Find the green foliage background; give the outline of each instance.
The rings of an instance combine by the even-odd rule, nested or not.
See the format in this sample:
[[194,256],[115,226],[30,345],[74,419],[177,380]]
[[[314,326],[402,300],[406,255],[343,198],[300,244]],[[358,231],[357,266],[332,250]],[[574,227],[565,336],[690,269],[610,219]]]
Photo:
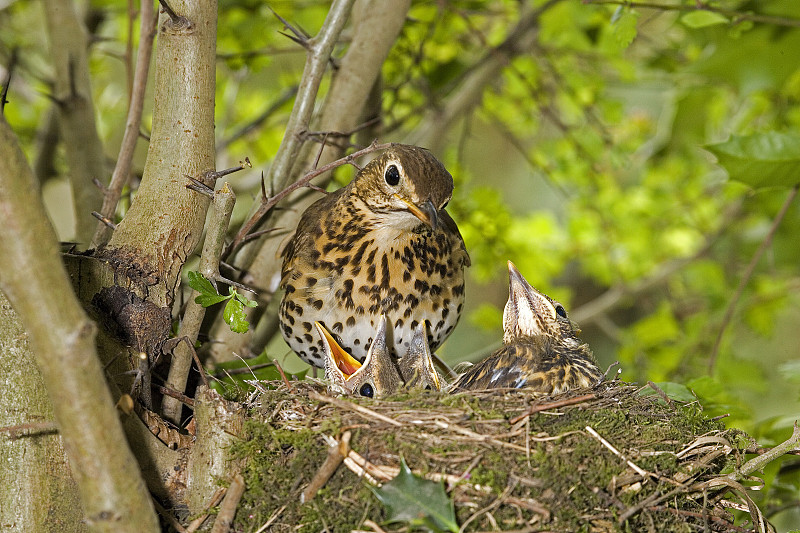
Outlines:
[[[383,69],[383,141],[404,140],[467,77],[490,48],[502,42],[525,10],[546,6],[531,53],[515,56],[496,79],[482,89],[474,109],[450,130],[441,157],[456,178],[456,192],[448,210],[458,222],[472,256],[466,316],[440,354],[451,362],[479,358],[498,343],[506,293],[505,262],[510,258],[534,285],[562,302],[581,325],[603,368],[619,360],[623,380],[679,383],[691,388],[711,415],[729,414],[728,424],[744,429],[766,446],[787,438],[800,412],[800,279],[798,275],[800,211],[793,201],[736,306],[712,370],[708,363],[727,308],[747,267],[794,184],[800,182],[798,144],[787,143],[777,171],[755,151],[728,145],[734,153],[720,155],[735,182],[706,147],[736,136],[800,134],[800,4],[794,0],[663,0],[661,9],[645,9],[601,1],[458,0],[414,2],[403,31]],[[292,102],[287,93],[300,81],[304,51],[277,32],[283,28],[261,0],[219,0],[216,132],[220,147],[217,168],[224,168],[249,155],[256,168],[236,181],[240,222],[254,196],[261,169],[268,166],[280,143]],[[51,75],[40,3],[13,0],[0,7],[0,53],[6,65],[11,49],[20,51],[5,113],[33,162],[52,103],[47,97]],[[127,2],[94,0],[84,5],[94,40],[91,56],[98,128],[113,161],[123,131],[128,95],[124,56],[129,35]],[[778,475],[777,467],[766,475],[767,512],[796,502],[777,522],[799,523],[800,481],[797,474]],[[271,1],[269,6],[292,23],[314,35],[328,10],[326,1]],[[57,157],[55,170],[42,176],[53,206],[63,204],[64,161]],[[50,214],[65,241],[70,238],[71,215],[55,208]],[[272,112],[247,135],[237,133],[276,104]],[[589,305],[610,294],[619,296],[599,313]],[[289,351],[277,339],[267,349],[280,359]],[[136,164],[141,170],[147,149],[140,143]],[[336,175],[340,184],[351,178],[349,169]],[[130,35],[136,45],[138,21]]]

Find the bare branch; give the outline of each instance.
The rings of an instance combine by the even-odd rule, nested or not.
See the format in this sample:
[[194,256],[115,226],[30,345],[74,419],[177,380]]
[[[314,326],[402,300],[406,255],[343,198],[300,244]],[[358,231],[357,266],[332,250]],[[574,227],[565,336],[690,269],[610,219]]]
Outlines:
[[94,177],[106,175],[104,149],[96,128],[94,109],[89,73],[86,29],[78,17],[71,1],[57,0],[46,0],[44,4],[53,61],[56,74],[52,98],[57,104],[61,134],[68,162],[76,222],[75,235],[77,241],[87,243],[91,240],[96,224],[90,213],[100,209],[102,200],[100,192],[91,184]]
[[119,153],[109,186],[104,195],[102,208],[99,213],[104,217],[98,225],[92,240],[92,246],[97,247],[107,242],[111,234],[111,229],[103,220],[112,218],[123,189],[128,181],[137,140],[138,140],[148,75],[158,17],[154,12],[152,2],[147,0],[142,0],[141,5],[141,22],[139,47],[128,112],[124,134]]
[[683,12],[702,11],[707,11],[716,13],[731,18],[733,24],[743,21],[749,21],[780,26],[796,27],[800,27],[800,20],[792,18],[786,17],[767,15],[749,12],[741,12],[717,7],[706,1],[701,0],[697,0],[693,3],[683,4],[663,4],[651,2],[637,2],[629,0],[583,0],[583,4],[608,5],[618,5],[630,8],[646,8],[664,11],[679,11]]
[[724,333],[732,318],[736,305],[741,297],[745,288],[751,279],[757,265],[763,255],[769,247],[778,228],[787,214],[788,210],[798,193],[798,189],[800,185],[795,185],[790,191],[779,212],[776,216],[767,234],[752,258],[732,298],[728,305],[724,316],[709,359],[708,366],[709,375],[713,373]]

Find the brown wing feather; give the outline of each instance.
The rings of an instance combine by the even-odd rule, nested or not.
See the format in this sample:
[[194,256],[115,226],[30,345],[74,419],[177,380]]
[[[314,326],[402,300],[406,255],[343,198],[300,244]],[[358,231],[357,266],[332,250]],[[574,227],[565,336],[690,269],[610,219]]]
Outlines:
[[310,261],[310,253],[315,249],[314,244],[315,235],[321,230],[324,216],[333,212],[333,206],[339,201],[347,187],[344,187],[326,195],[309,206],[299,220],[295,233],[281,252],[283,258],[280,287],[284,288],[289,276],[297,267],[297,263]]
[[540,336],[527,338],[504,346],[465,372],[453,385],[453,390],[478,390],[502,388],[523,388],[547,394],[557,393],[576,388],[591,386],[603,377],[594,363],[591,353],[587,345],[583,344],[577,347],[568,347],[549,336]]

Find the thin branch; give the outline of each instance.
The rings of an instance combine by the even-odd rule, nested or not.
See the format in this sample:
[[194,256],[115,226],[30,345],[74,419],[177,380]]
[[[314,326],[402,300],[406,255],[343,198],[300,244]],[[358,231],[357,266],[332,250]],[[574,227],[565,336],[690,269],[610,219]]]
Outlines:
[[[211,214],[201,255],[199,271],[208,280],[220,278],[219,263],[225,237],[235,203],[235,195],[226,182],[214,195]],[[178,391],[184,391],[191,366],[192,357],[197,357],[192,345],[196,342],[206,310],[194,300],[200,294],[193,290],[177,335],[187,341],[175,347],[166,385]],[[173,398],[165,398],[163,409],[165,417],[175,422],[179,421],[182,408],[180,402]],[[207,384],[205,373],[198,362],[201,376]]]
[[[158,18],[158,14],[154,12],[152,1],[144,0],[141,3],[141,18],[140,41],[132,87],[130,102],[123,139],[121,143],[120,150],[108,189],[104,194],[102,207],[100,212],[104,219],[112,219],[123,189],[128,181],[137,140],[138,140],[147,82]],[[106,243],[113,230],[101,220],[95,232],[92,242],[93,248]]]
[[384,422],[394,426],[403,427],[402,423],[372,410],[355,403],[324,395],[314,392],[309,393],[309,398],[315,401],[334,404],[335,406],[357,412],[363,416]]
[[800,426],[795,422],[791,437],[785,441],[759,456],[750,460],[739,468],[737,468],[727,476],[730,480],[737,481],[746,477],[756,471],[763,469],[766,465],[779,457],[791,452],[794,452],[800,449]]
[[593,321],[599,316],[616,307],[623,300],[641,293],[663,283],[673,275],[690,264],[705,256],[718,239],[728,228],[730,223],[738,217],[741,207],[739,203],[727,210],[716,232],[707,237],[702,247],[690,257],[673,260],[664,263],[655,268],[652,274],[635,281],[628,285],[614,286],[596,298],[584,304],[572,311],[571,318],[576,322],[584,325]]
[[720,349],[723,336],[732,319],[736,306],[752,276],[759,261],[771,244],[775,234],[797,194],[800,184],[793,187],[775,218],[767,234],[751,260],[751,261],[742,277],[735,293],[728,305],[715,341],[715,343],[709,358],[708,369],[709,374],[713,374],[716,362]]
[[733,23],[737,23],[741,21],[750,21],[760,23],[792,27],[800,27],[800,20],[786,17],[757,14],[758,13],[746,13],[717,7],[711,5],[707,2],[701,0],[697,0],[693,3],[685,4],[664,4],[649,2],[636,2],[629,0],[583,0],[583,4],[605,5],[618,5],[631,8],[646,8],[667,11],[679,11],[684,12],[703,11],[707,11],[715,13],[731,18]]
[[227,533],[231,530],[238,505],[245,491],[245,482],[243,476],[239,473],[235,474],[224,498],[221,503],[217,517],[211,530],[211,533]]
[[294,97],[298,90],[298,86],[293,86],[284,90],[275,101],[270,104],[262,113],[238,130],[225,139],[217,143],[217,151],[220,152],[227,148],[233,142],[256,130],[269,118],[274,114],[290,100]]
[[644,470],[629,459],[604,438],[600,435],[590,426],[586,426],[585,430],[616,456],[625,461],[627,465],[643,478],[647,479],[652,475],[658,477]]
[[233,241],[227,248],[222,257],[228,257],[243,241],[250,230],[256,226],[263,216],[288,195],[298,189],[307,186],[311,180],[333,169],[346,164],[354,164],[356,159],[366,154],[377,151],[386,149],[392,146],[392,143],[379,144],[374,141],[370,146],[346,156],[305,174],[305,175],[286,187],[280,192],[270,198],[263,198],[259,207],[253,215],[242,226]]
[[7,75],[2,87],[2,92],[0,92],[0,115],[4,113],[5,104],[9,102],[7,98],[13,73],[17,63],[18,57],[18,49],[14,48],[11,52],[11,55],[6,69],[7,71]]
[[301,132],[307,131],[313,112],[318,90],[334,47],[350,13],[354,0],[335,0],[332,5],[318,35],[310,40],[311,50],[307,58],[294,106],[288,122],[285,135],[267,176],[268,182],[276,189],[283,188],[291,177],[291,170],[298,157],[302,144]]
[[313,499],[316,494],[327,482],[331,478],[350,451],[349,446],[351,435],[351,431],[345,431],[342,435],[341,439],[334,444],[328,446],[328,454],[324,462],[301,495],[301,503],[305,503]]
[[522,420],[536,413],[546,410],[573,405],[596,399],[597,395],[592,393],[570,398],[531,406],[528,411],[509,420],[509,423],[513,425]]

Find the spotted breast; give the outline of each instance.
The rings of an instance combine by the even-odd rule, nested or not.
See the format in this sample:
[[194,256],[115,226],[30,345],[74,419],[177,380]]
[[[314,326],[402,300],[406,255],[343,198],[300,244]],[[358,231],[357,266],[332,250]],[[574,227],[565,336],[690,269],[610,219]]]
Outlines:
[[322,198],[310,206],[302,216],[295,234],[284,250],[281,286],[285,289],[280,310],[280,327],[284,339],[303,360],[320,368],[324,363],[324,345],[314,330],[314,322],[320,322],[342,348],[361,362],[366,356],[381,315],[388,319],[387,344],[394,359],[403,357],[411,346],[415,329],[426,320],[429,324],[428,345],[433,352],[452,332],[459,320],[464,299],[464,272],[470,261],[458,228],[445,209],[453,190],[452,176],[429,151],[415,146],[394,145],[365,166],[347,186]]

